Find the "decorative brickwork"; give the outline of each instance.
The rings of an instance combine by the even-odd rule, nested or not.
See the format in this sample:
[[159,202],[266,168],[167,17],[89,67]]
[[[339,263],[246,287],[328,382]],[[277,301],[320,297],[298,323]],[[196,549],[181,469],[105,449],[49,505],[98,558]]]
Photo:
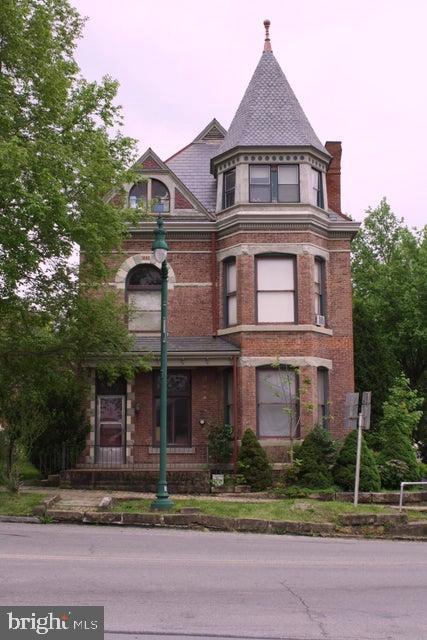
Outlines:
[[184,195],[177,189],[175,189],[175,209],[191,209],[195,208],[192,205]]

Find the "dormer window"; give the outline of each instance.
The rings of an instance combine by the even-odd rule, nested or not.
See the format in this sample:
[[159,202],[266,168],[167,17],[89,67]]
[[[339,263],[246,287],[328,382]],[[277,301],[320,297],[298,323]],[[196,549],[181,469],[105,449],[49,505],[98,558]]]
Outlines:
[[159,180],[153,178],[149,178],[145,181],[136,183],[131,189],[129,193],[129,208],[136,208],[139,206],[146,207],[149,200],[152,204],[152,210],[155,204],[163,203],[163,212],[168,213],[170,210],[170,196],[167,187]]
[[236,172],[235,168],[232,169],[224,173],[224,181],[223,204],[224,209],[228,207],[233,206],[235,202],[235,190]]
[[154,204],[163,204],[163,212],[167,214],[170,210],[170,199],[169,192],[167,188],[163,183],[156,179],[151,179],[151,198]]
[[313,204],[321,208],[324,208],[323,184],[322,177],[322,173],[316,169],[312,168],[311,173],[312,178],[313,198]]
[[129,193],[129,204],[130,208],[136,208],[139,206],[143,206],[143,204],[147,202],[148,196],[148,182],[140,182],[133,185]]
[[250,165],[250,202],[259,203],[288,203],[299,202],[300,198],[299,189],[299,165]]

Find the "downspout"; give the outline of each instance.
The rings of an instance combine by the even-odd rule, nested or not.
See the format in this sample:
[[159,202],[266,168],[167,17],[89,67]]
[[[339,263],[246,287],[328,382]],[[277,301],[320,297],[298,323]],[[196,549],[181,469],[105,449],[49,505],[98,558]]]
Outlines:
[[233,473],[235,478],[237,474],[238,443],[238,412],[237,407],[238,401],[237,392],[238,388],[237,379],[238,372],[237,361],[237,357],[235,354],[233,357],[233,424],[234,437],[233,448]]
[[211,237],[211,269],[212,291],[212,334],[215,338],[217,336],[218,328],[218,318],[219,314],[218,307],[218,289],[217,266],[217,241],[216,232],[212,232]]

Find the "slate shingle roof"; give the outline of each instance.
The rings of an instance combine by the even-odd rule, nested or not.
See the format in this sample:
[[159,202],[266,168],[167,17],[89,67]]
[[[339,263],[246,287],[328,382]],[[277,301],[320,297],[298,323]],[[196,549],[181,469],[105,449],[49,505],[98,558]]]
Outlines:
[[[168,353],[186,353],[190,352],[211,353],[215,352],[238,353],[239,349],[234,345],[222,339],[209,336],[198,336],[194,337],[168,337]],[[141,352],[143,351],[157,354],[160,353],[160,338],[153,336],[136,336],[132,352]]]
[[312,146],[326,154],[329,155],[312,128],[306,116],[274,55],[270,52],[264,52],[257,66],[228,131],[218,150],[219,155],[237,146]]
[[217,144],[213,143],[195,142],[185,148],[170,159],[166,161],[166,164],[186,186],[205,207],[209,211],[213,212],[216,208],[216,179],[210,174],[210,161],[213,156],[217,155],[220,141]]

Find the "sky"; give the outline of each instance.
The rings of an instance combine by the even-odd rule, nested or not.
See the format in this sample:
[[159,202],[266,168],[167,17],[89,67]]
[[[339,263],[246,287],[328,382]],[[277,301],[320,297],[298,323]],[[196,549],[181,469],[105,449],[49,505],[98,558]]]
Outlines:
[[343,145],[342,170],[342,210],[361,221],[367,208],[376,207],[384,195],[396,214],[412,227],[427,224],[427,169],[423,163],[423,154],[427,152],[427,35],[427,2],[423,0],[271,0],[264,2],[253,0],[82,0],[70,0],[80,13],[88,18],[77,52],[77,60],[85,78],[99,81],[106,73],[119,81],[118,102],[123,106],[124,132],[137,140],[140,153],[150,146],[164,160],[194,139],[214,116],[228,128],[262,52],[264,36],[263,19],[271,20],[270,34],[273,51],[320,140],[341,140]]

